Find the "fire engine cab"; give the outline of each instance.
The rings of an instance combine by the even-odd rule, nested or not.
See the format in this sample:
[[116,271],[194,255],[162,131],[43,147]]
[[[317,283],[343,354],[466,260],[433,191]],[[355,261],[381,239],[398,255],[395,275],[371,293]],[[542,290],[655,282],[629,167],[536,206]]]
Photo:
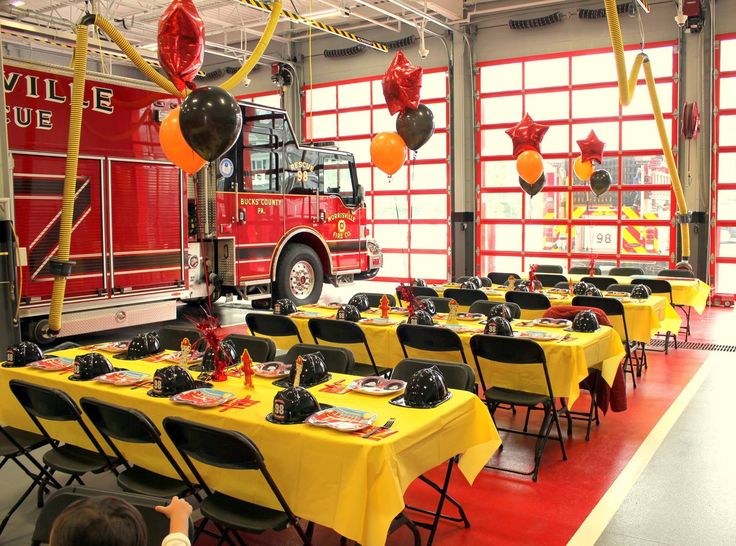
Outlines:
[[[242,102],[243,124],[242,136],[229,152],[191,178],[167,161],[159,144],[158,129],[167,112],[176,105],[172,99],[142,81],[90,73],[87,80],[70,259],[75,262],[67,287],[61,337],[176,318],[176,302],[204,301],[208,286],[214,298],[225,293],[266,305],[273,296],[291,298],[299,305],[318,300],[324,282],[338,284],[374,277],[383,263],[379,246],[367,236],[363,191],[357,180],[353,155],[333,149],[300,146],[285,111]],[[10,215],[17,235],[19,315],[26,328],[25,338],[44,341],[53,279],[48,262],[57,250],[71,93],[71,71],[63,67],[4,60],[7,133],[14,163]]]

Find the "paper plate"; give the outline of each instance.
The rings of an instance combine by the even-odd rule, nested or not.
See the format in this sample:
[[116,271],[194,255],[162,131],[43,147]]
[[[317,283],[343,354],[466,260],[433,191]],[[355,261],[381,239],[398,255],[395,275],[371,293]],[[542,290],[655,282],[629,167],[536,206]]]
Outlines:
[[461,312],[457,314],[458,320],[465,321],[471,321],[476,322],[487,317],[483,313],[467,313]]
[[522,331],[514,332],[514,336],[522,338],[531,339],[537,341],[555,341],[561,338],[562,336],[548,332],[537,331],[531,330]]
[[73,359],[56,357],[54,358],[47,358],[37,361],[29,363],[27,366],[33,368],[45,371],[60,371],[69,369],[73,367],[74,363]]
[[[67,377],[68,380],[75,381],[83,382],[86,381],[91,381],[97,378],[94,377],[89,379],[83,379],[79,377],[79,376],[75,374],[72,374]],[[113,367],[113,372],[109,372],[107,373],[112,373],[124,371],[128,371],[124,368],[121,368]]]
[[110,353],[115,354],[121,353],[127,351],[128,346],[130,342],[128,341],[120,341],[116,342],[110,342],[97,344],[81,347],[81,349],[92,351],[98,351]]
[[200,389],[189,390],[170,397],[170,400],[176,403],[186,404],[204,408],[209,408],[218,406],[226,402],[235,396],[233,393],[209,388],[198,388]]
[[539,318],[532,321],[535,326],[539,326],[553,328],[564,328],[568,327],[572,325],[572,321],[565,319],[543,318]]
[[354,409],[342,407],[329,408],[317,412],[308,417],[305,422],[311,425],[330,428],[340,431],[347,432],[351,432],[364,429],[373,424],[377,417],[375,414]]
[[290,317],[303,318],[308,318],[317,317],[321,316],[319,312],[311,311],[298,311],[296,312],[291,314]]
[[316,307],[324,309],[336,310],[340,308],[343,304],[342,304],[338,302],[332,302],[328,303],[318,303]]
[[363,324],[373,325],[378,326],[388,326],[397,324],[397,321],[389,319],[377,318],[362,318],[359,322]]
[[150,379],[151,375],[146,373],[139,372],[128,370],[124,370],[122,371],[117,371],[101,375],[94,378],[94,381],[120,386],[129,386],[137,384]]
[[[181,360],[181,351],[175,351],[175,352],[164,355],[160,358],[163,360],[179,364]],[[197,363],[201,361],[205,352],[199,351],[194,351],[190,353],[188,362],[186,364],[188,365]]]
[[402,392],[406,387],[406,382],[401,380],[390,380],[382,377],[374,376],[369,376],[355,380],[349,384],[348,388],[356,392],[372,395],[381,396],[395,394]]
[[255,374],[262,377],[273,378],[279,378],[288,376],[290,372],[292,365],[276,361],[262,363],[253,365],[252,369]]

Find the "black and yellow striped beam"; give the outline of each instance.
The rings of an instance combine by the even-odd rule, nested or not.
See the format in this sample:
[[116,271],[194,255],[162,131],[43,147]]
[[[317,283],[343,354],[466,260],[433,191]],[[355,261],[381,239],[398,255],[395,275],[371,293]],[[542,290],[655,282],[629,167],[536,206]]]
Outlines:
[[[385,44],[360,37],[354,34],[320,22],[316,20],[282,9],[282,16],[290,20],[349,40],[381,52],[388,52],[388,48]],[[272,5],[258,0],[238,0],[244,4],[250,6],[265,12],[272,12]]]

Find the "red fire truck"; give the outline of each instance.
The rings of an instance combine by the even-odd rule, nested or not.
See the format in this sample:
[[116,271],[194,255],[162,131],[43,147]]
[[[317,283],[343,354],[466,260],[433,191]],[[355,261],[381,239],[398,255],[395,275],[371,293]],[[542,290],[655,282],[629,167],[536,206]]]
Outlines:
[[[375,276],[383,263],[379,246],[367,236],[363,190],[358,184],[353,155],[338,150],[300,146],[285,111],[242,102],[243,135],[226,155],[206,167],[193,180],[165,159],[158,140],[159,124],[176,102],[141,81],[89,73],[86,88],[71,253],[75,266],[67,284],[62,336],[176,318],[176,302],[206,300],[205,259],[215,298],[224,293],[263,304],[273,297],[291,297],[298,305],[318,300],[324,281],[337,285]],[[13,157],[14,224],[19,242],[21,313],[28,338],[45,340],[52,281],[47,264],[57,248],[71,91],[71,70],[60,67],[6,60],[4,68],[8,138]]]

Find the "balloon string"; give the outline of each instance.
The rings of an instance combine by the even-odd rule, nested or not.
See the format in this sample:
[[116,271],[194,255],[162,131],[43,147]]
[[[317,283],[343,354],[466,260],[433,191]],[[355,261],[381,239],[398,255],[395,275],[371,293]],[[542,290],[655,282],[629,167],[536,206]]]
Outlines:
[[[309,75],[309,84],[310,88],[309,97],[309,114],[308,125],[310,128],[309,140],[313,141],[314,130],[313,125],[313,110],[312,106],[313,102],[313,82],[312,59],[312,26],[308,25],[308,55],[309,59],[308,63]],[[312,20],[312,0],[309,0],[309,16]]]

